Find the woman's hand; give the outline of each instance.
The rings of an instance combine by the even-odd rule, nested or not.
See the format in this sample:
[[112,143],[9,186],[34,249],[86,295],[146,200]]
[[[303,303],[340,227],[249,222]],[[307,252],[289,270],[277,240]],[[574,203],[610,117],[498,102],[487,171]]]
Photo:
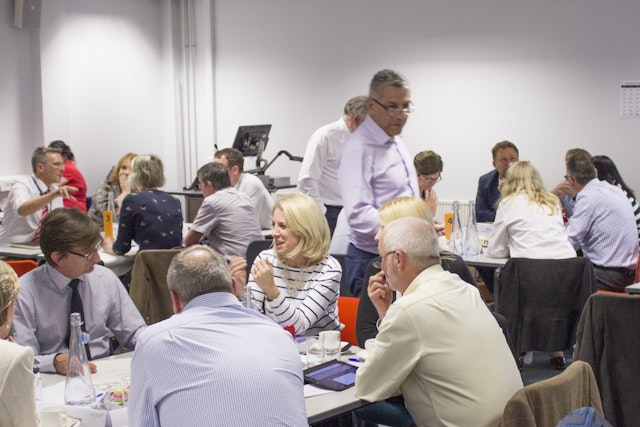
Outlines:
[[112,247],[113,247],[114,240],[113,238],[105,237],[102,242],[102,250],[106,253],[113,255],[118,255],[113,251]]
[[427,204],[431,210],[432,216],[435,216],[438,203],[438,199],[437,194],[435,190],[431,189],[432,190],[426,190],[425,192],[424,199]]
[[274,282],[274,271],[272,266],[267,259],[260,259],[255,261],[251,269],[251,273],[255,282],[265,293],[267,300],[271,301],[279,296],[280,292]]

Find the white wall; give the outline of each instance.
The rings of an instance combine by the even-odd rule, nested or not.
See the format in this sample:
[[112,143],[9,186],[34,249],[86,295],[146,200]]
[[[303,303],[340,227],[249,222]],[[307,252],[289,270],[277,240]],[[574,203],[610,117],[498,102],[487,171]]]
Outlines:
[[[640,80],[640,3],[635,0],[605,2],[578,0],[505,1],[371,0],[213,0],[215,22],[209,27],[209,0],[194,0],[197,10],[198,120],[194,164],[202,164],[210,158],[214,141],[221,147],[230,146],[238,125],[268,123],[274,124],[266,157],[271,159],[280,148],[302,156],[308,136],[318,127],[339,117],[346,98],[367,92],[369,80],[377,70],[387,67],[402,71],[412,83],[412,97],[417,108],[405,128],[405,139],[411,153],[432,148],[445,158],[444,180],[437,187],[441,198],[473,198],[478,176],[491,169],[490,149],[498,140],[510,139],[521,148],[521,158],[532,160],[550,187],[564,176],[563,157],[566,149],[578,146],[613,157],[630,185],[640,192],[640,168],[636,168],[640,121],[619,119],[619,85],[623,79]],[[35,146],[60,138],[71,144],[91,191],[119,156],[128,151],[157,153],[165,159],[169,188],[185,184],[179,98],[181,91],[176,6],[179,0],[43,0],[41,30],[19,30],[10,24],[11,0],[0,0],[0,138],[4,152],[0,159],[0,175],[28,173],[30,153]],[[299,165],[282,158],[268,172],[297,178]]]
[[[508,139],[519,145],[522,159],[530,160],[539,169],[547,186],[553,186],[564,176],[563,152],[572,147],[584,147],[594,154],[607,154],[615,160],[628,184],[640,192],[640,169],[635,166],[640,153],[638,146],[640,120],[619,119],[619,86],[623,79],[640,79],[640,3],[635,0],[622,0],[615,3],[579,0],[505,1],[501,0],[444,2],[436,0],[349,0],[301,1],[215,0],[216,44],[217,133],[219,146],[230,145],[238,124],[273,123],[267,158],[283,148],[302,156],[308,136],[319,126],[337,118],[347,98],[366,92],[373,73],[385,67],[404,72],[412,84],[412,98],[417,108],[406,126],[404,136],[411,154],[429,148],[444,156],[444,179],[437,188],[441,198],[474,198],[478,176],[492,169],[490,149],[499,140]],[[280,159],[269,172],[274,175],[297,175],[299,165]]]

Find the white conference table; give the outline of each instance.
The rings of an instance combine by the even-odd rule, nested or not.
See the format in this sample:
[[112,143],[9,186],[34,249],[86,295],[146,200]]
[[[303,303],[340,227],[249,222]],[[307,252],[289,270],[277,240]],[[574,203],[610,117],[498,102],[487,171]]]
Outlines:
[[509,258],[492,258],[484,254],[479,254],[481,255],[473,256],[463,255],[462,257],[465,262],[468,266],[481,267],[492,267],[499,268],[504,267]]
[[[368,404],[355,396],[355,386],[339,392],[325,392],[305,398],[305,402],[308,421],[311,424],[319,422]],[[82,419],[82,427],[122,427],[127,426],[127,408],[119,407],[110,411],[97,410],[88,408],[68,406],[67,411],[69,415]],[[121,382],[123,376],[130,375],[132,352],[127,352],[115,356],[94,360],[98,370],[92,377],[93,385],[106,383]],[[41,402],[37,402],[38,409],[45,406],[63,404],[65,376],[54,374],[48,374],[42,373],[43,398]],[[343,354],[343,359],[354,356],[360,349],[353,346],[349,351]],[[305,397],[310,390],[312,395],[314,387],[310,385],[305,385]]]

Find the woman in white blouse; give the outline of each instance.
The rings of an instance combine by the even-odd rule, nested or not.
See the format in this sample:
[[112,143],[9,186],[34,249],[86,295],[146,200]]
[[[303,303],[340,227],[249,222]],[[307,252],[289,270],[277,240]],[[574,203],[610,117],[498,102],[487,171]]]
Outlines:
[[[521,161],[513,164],[508,168],[502,187],[495,220],[489,240],[487,252],[490,257],[502,258],[507,257],[517,257],[537,259],[562,259],[575,257],[576,253],[568,240],[562,216],[560,200],[544,188],[539,174],[529,161]],[[561,370],[567,365],[562,350],[550,353],[550,364]]]
[[568,240],[562,216],[560,203],[559,199],[544,188],[539,174],[529,161],[520,161],[511,165],[507,171],[502,188],[495,220],[489,240],[487,254],[491,257],[499,258],[512,257],[520,257],[538,259],[561,259],[575,257],[576,253]]
[[337,307],[342,271],[339,262],[328,254],[330,242],[330,234],[326,219],[317,203],[309,196],[298,194],[291,194],[277,201],[272,209],[273,237],[273,247],[260,253],[252,266],[248,284],[251,288],[253,302],[258,309],[284,327],[293,326],[297,335],[316,335],[323,330],[340,330]]

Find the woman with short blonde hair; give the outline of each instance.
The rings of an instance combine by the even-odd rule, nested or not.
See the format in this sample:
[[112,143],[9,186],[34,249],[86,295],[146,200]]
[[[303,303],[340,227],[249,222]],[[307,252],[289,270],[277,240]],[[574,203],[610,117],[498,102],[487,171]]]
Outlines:
[[248,282],[251,292],[251,298],[257,309],[284,327],[293,326],[297,335],[316,335],[323,330],[340,330],[341,326],[338,318],[337,301],[340,291],[342,269],[338,261],[328,254],[330,242],[330,233],[326,219],[319,206],[310,196],[299,194],[292,194],[284,197],[276,202],[272,210],[273,242],[272,248],[262,252],[258,255],[252,267]]

